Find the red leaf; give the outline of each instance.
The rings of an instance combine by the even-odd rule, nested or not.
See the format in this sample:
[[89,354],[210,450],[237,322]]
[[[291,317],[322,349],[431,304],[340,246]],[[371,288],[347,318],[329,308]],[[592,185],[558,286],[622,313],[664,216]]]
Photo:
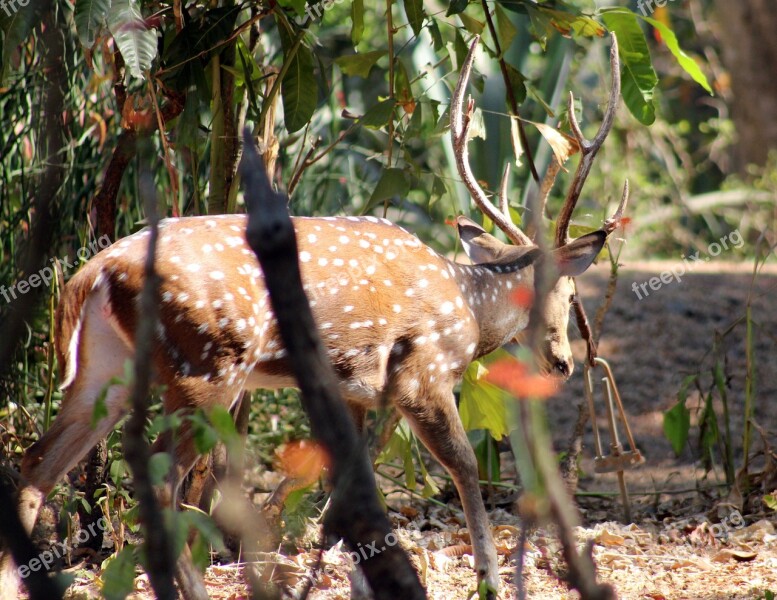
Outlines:
[[319,477],[324,468],[328,467],[329,457],[323,448],[315,442],[308,440],[302,440],[284,445],[277,453],[281,469],[290,477],[312,483]]
[[530,372],[525,364],[514,359],[503,359],[488,365],[488,373],[484,378],[489,382],[507,391],[517,398],[546,398],[558,392],[559,382],[555,378]]
[[533,304],[534,296],[534,291],[530,288],[526,286],[520,286],[510,294],[510,298],[513,303],[522,308],[530,309]]

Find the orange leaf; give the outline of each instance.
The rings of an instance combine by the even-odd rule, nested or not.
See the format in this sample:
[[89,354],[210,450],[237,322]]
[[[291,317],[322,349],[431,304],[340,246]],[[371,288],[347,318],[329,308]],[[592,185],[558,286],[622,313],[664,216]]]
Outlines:
[[329,466],[329,457],[321,446],[315,442],[308,440],[303,440],[286,444],[277,452],[281,468],[289,477],[311,483],[319,477],[323,469]]
[[525,364],[514,359],[503,359],[488,365],[488,373],[484,378],[489,382],[507,391],[517,398],[547,398],[558,391],[558,381],[551,377],[529,372]]
[[534,293],[532,289],[526,286],[520,286],[511,293],[510,298],[513,303],[522,308],[531,308],[534,298]]

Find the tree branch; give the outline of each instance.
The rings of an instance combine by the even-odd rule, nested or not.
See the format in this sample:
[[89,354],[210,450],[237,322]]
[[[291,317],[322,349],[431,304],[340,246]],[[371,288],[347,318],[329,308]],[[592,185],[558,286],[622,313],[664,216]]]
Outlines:
[[331,478],[334,485],[330,508],[324,518],[324,531],[328,539],[342,537],[354,552],[363,546],[385,549],[360,565],[377,599],[425,599],[425,593],[407,557],[399,545],[387,542],[393,534],[388,520],[378,500],[374,475],[364,444],[340,396],[338,381],[319,336],[307,298],[302,287],[297,244],[285,197],[273,191],[250,134],[247,130],[244,134],[244,150],[240,168],[248,210],[247,240],[259,260],[291,368],[301,391],[302,403],[310,419],[313,435],[320,442],[332,461]]

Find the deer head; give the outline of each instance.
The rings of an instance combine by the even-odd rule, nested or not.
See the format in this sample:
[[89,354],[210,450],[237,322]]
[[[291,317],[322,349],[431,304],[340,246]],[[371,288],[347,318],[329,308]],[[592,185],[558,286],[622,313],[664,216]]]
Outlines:
[[[573,94],[569,99],[569,118],[574,137],[582,156],[557,220],[554,235],[554,250],[547,254],[552,260],[539,262],[535,267],[545,268],[553,284],[545,296],[541,312],[545,331],[540,347],[535,349],[538,366],[544,372],[568,378],[575,367],[567,333],[570,311],[574,306],[579,321],[586,319],[582,304],[578,301],[574,279],[590,266],[602,248],[607,237],[620,223],[629,195],[627,182],[617,211],[599,230],[571,242],[568,234],[571,217],[595,157],[612,127],[620,93],[620,72],[617,41],[614,35],[610,57],[612,81],[608,103],[600,128],[592,142],[584,137],[575,116]],[[476,37],[462,66],[451,104],[451,136],[458,172],[478,208],[513,242],[514,246],[504,244],[471,221],[459,219],[459,232],[465,252],[473,262],[492,262],[517,253],[528,255],[540,249],[537,244],[541,242],[539,222],[545,210],[546,202],[561,166],[558,156],[554,156],[540,187],[539,211],[533,217],[534,239],[525,233],[512,222],[507,201],[507,180],[509,165],[505,168],[499,195],[499,209],[494,205],[474,177],[468,160],[468,137],[474,101],[468,97],[465,111],[464,97],[478,41]],[[514,342],[525,342],[525,329],[516,334]]]

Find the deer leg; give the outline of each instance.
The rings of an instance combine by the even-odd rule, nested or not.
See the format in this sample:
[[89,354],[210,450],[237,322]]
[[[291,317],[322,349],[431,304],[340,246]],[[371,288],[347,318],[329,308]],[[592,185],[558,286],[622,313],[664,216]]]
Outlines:
[[451,475],[461,500],[472,543],[478,582],[485,580],[494,591],[498,590],[499,582],[496,550],[490,529],[489,521],[479,487],[477,461],[460,420],[452,392],[440,392],[438,396],[418,399],[406,398],[398,401],[397,406],[419,438]]
[[[91,417],[95,401],[104,385],[113,374],[103,374],[99,377],[80,376],[66,393],[60,412],[51,428],[26,452],[22,461],[21,472],[22,487],[18,493],[17,505],[21,521],[29,534],[32,530],[45,497],[53,488],[86,454],[93,447],[112,430],[125,411],[128,390],[122,384],[109,387],[104,400],[109,414],[91,427]],[[18,584],[10,556],[6,555],[0,559],[0,599],[17,597]]]

